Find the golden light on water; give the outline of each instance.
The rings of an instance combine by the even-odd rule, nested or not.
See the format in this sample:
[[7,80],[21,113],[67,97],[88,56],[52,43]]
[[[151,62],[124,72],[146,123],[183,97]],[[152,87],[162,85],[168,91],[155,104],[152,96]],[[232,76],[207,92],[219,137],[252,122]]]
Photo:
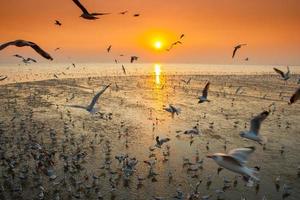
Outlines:
[[160,64],[156,64],[154,65],[155,69],[155,81],[156,85],[160,85],[160,81],[161,69],[161,65]]

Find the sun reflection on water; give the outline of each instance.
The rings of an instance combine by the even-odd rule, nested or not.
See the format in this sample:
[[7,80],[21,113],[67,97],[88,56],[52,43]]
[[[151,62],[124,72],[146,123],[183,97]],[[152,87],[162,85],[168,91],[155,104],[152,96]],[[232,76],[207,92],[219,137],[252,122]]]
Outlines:
[[155,82],[158,87],[161,83],[160,77],[161,73],[161,65],[160,64],[156,64],[154,65],[155,69]]

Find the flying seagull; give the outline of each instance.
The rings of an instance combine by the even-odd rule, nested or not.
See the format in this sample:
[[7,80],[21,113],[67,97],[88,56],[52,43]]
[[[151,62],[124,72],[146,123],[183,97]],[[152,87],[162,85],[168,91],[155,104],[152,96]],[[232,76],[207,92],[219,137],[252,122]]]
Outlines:
[[43,57],[49,60],[53,60],[53,58],[46,52],[36,44],[32,42],[23,40],[17,40],[9,42],[8,42],[1,45],[0,46],[0,51],[7,47],[11,45],[14,45],[18,47],[30,46],[32,48],[39,54]]
[[248,45],[246,44],[240,44],[236,46],[235,45],[234,50],[232,56],[233,59],[235,55],[238,49],[239,49],[243,46]]
[[275,72],[279,74],[283,80],[287,81],[290,77],[290,70],[288,65],[287,68],[287,72],[285,73],[282,71],[276,68],[273,68]]
[[251,119],[250,131],[242,131],[240,134],[240,136],[257,142],[261,144],[264,142],[265,142],[266,139],[260,136],[259,133],[260,127],[262,122],[268,117],[269,113],[268,111],[263,111],[263,112]]
[[126,15],[124,14],[128,13],[127,9],[126,11],[119,12],[119,14]]
[[298,99],[299,101],[300,95],[300,89],[299,87],[295,93],[294,93],[290,99],[290,104],[292,104],[296,102]]
[[141,15],[139,14],[134,14],[133,17],[139,17]]
[[186,34],[181,34],[180,39],[182,39],[185,35]]
[[248,157],[255,151],[255,147],[247,147],[243,148],[239,148],[231,150],[228,154],[220,153],[216,153],[211,155],[207,155],[208,158],[211,158],[220,166],[236,173],[238,173],[247,177],[250,177],[258,181],[260,179],[254,175],[258,172],[254,169],[249,168],[245,165],[247,162]]
[[169,104],[169,107],[164,107],[163,109],[166,111],[171,113],[173,118],[174,116],[175,112],[178,116],[180,114],[181,110],[182,109],[174,107],[172,104]]
[[18,58],[21,58],[22,60],[25,64],[30,64],[28,63],[32,62],[36,63],[37,61],[35,59],[31,58],[26,58],[26,59],[22,56],[17,54],[13,55]]
[[122,65],[122,69],[125,76],[126,74],[126,70],[124,66],[125,65]]
[[110,51],[112,47],[112,45],[111,45],[107,48],[107,52],[111,52]]
[[183,79],[181,81],[188,85],[189,84],[190,84],[191,79],[190,77],[187,81]]
[[94,107],[98,100],[101,95],[109,88],[111,84],[107,85],[100,91],[94,96],[91,102],[88,106],[72,105],[68,106],[71,107],[84,109],[91,113],[95,113],[96,111],[96,109]]
[[207,83],[204,88],[202,92],[202,96],[197,97],[199,98],[198,104],[199,103],[203,103],[207,101],[208,102],[210,101],[207,99],[209,87],[210,86],[210,82],[207,82]]
[[80,17],[81,17],[88,20],[95,20],[99,18],[95,16],[97,16],[111,14],[109,13],[89,13],[85,7],[81,4],[79,0],[73,0],[74,3],[80,8],[83,13]]
[[136,56],[131,56],[131,58],[130,62],[133,63],[133,62],[138,60],[138,57]]
[[62,25],[60,21],[56,20],[55,21],[55,25],[60,26]]
[[0,75],[0,81],[5,81],[3,80],[7,79],[7,76]]

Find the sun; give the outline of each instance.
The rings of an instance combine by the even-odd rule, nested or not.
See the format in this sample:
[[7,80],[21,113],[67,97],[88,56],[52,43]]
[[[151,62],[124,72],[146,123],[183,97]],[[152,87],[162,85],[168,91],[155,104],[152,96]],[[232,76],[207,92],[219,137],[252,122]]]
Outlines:
[[162,42],[160,41],[155,41],[154,46],[156,49],[161,49],[162,47]]

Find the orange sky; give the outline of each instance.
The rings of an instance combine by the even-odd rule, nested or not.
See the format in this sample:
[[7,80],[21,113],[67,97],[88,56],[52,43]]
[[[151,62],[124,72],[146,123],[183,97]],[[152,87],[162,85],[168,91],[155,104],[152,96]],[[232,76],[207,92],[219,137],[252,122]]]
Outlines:
[[[95,21],[88,21],[80,18],[81,12],[71,0],[53,0],[49,1],[37,0],[0,0],[0,43],[17,39],[24,39],[34,41],[49,52],[54,58],[54,62],[63,62],[71,60],[75,62],[112,62],[120,54],[141,56],[140,62],[166,62],[228,64],[237,64],[244,63],[245,56],[250,58],[249,64],[281,64],[300,65],[300,0],[294,0],[150,0],[80,0],[90,12],[112,12],[112,15],[104,16]],[[0,52],[0,62],[18,62],[11,55],[17,53],[27,56],[32,56],[40,61],[45,61],[31,50],[11,47]],[[181,33],[187,35],[183,40],[183,45],[175,48],[169,52],[154,50],[152,44],[154,38],[160,38],[167,44],[177,40]],[[232,47],[238,43],[245,43],[249,45],[242,49],[235,60],[231,59]],[[54,25],[54,19],[58,19],[63,23],[62,28]],[[105,50],[111,43],[113,51],[108,55]],[[130,11],[125,15],[118,15],[117,13],[126,10]],[[140,13],[141,17],[135,18],[131,16],[135,13]],[[55,47],[61,47],[61,51],[54,52]],[[128,57],[119,60],[128,62]]]

